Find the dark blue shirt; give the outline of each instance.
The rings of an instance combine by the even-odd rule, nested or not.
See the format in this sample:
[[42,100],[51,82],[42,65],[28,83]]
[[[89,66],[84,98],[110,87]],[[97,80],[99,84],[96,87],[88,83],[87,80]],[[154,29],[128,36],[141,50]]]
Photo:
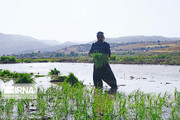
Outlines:
[[110,45],[106,42],[101,43],[101,45],[98,41],[92,44],[91,49],[90,49],[88,54],[95,53],[95,52],[108,54],[110,57],[111,54]]

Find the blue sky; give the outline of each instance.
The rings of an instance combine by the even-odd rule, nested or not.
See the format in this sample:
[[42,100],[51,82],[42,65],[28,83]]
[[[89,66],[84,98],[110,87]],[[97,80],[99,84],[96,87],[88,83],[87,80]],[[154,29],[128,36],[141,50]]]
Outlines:
[[10,34],[19,34],[31,36],[40,39],[44,39],[57,40],[61,42],[70,41],[91,41],[96,39],[96,34],[98,31],[102,31],[105,33],[105,37],[115,37],[137,35],[159,35],[169,37],[180,37],[180,0],[0,0],[0,32]]

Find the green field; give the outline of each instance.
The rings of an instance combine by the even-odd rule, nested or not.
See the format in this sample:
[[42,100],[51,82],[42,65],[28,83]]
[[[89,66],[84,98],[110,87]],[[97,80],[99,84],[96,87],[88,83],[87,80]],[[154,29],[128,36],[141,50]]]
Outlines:
[[[109,59],[109,63],[120,64],[161,64],[176,65],[180,65],[180,52],[164,53],[150,53],[142,54],[142,53],[137,54],[129,52],[125,52],[127,53],[113,53]],[[87,56],[68,57],[62,57],[44,58],[20,58],[16,59],[15,57],[1,56],[0,59],[0,63],[4,64],[7,63],[24,63],[41,62],[72,62],[77,63],[75,62],[82,63],[92,63],[93,61],[93,59]]]

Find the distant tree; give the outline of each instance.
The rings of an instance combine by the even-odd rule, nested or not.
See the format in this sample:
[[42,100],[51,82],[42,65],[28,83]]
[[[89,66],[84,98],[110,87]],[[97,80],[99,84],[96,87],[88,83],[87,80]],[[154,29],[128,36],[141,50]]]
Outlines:
[[73,50],[71,53],[70,51],[70,56],[73,57],[79,56],[78,55],[78,53],[75,53]]
[[56,52],[55,57],[60,57],[64,56],[63,53],[57,53]]
[[13,56],[11,57],[9,57],[9,62],[11,63],[15,63],[16,62],[16,58]]

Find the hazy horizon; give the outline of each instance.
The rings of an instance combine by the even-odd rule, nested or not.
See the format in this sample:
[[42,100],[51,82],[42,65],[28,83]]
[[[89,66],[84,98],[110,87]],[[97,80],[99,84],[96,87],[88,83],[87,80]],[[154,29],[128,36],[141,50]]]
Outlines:
[[60,42],[64,42],[68,41],[75,42],[79,41],[82,42],[88,42],[96,39],[96,33],[99,31],[103,31],[106,38],[113,38],[127,36],[135,36],[139,35],[150,36],[178,37],[180,37],[180,13],[179,15],[180,7],[179,9],[180,1],[178,0],[135,0],[137,1],[131,0],[90,0],[92,1],[79,0],[75,1],[71,0],[64,1],[60,0],[30,0],[32,1],[24,0],[0,0],[0,12],[1,16],[0,23],[0,33],[9,34],[18,34],[28,36],[42,40],[56,40]]

